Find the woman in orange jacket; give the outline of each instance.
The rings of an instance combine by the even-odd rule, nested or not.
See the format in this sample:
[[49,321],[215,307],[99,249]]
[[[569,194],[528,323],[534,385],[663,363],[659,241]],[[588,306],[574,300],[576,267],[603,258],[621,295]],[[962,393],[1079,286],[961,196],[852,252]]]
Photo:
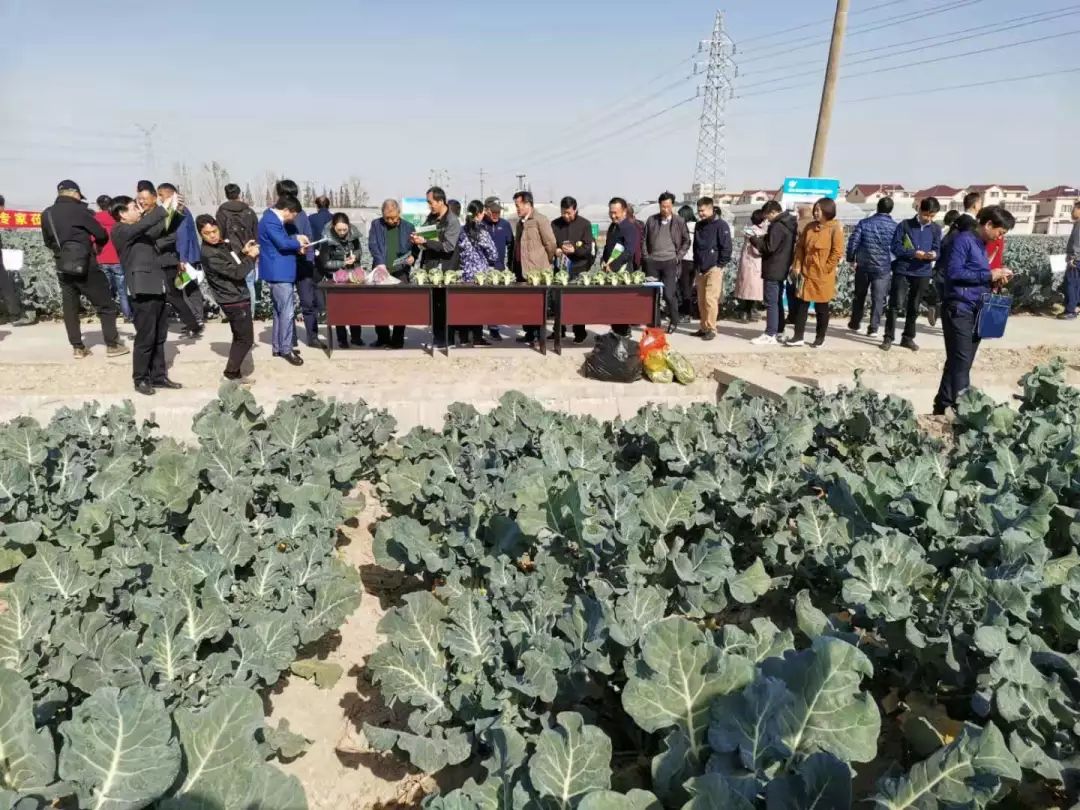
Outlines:
[[810,303],[815,303],[816,321],[816,338],[811,347],[820,347],[824,342],[830,315],[830,303],[835,296],[837,267],[844,254],[844,239],[842,226],[836,219],[836,204],[832,199],[822,198],[816,202],[813,208],[813,222],[807,225],[800,236],[796,249],[793,272],[797,298],[794,305],[794,336],[784,344],[789,347],[805,347],[804,334]]

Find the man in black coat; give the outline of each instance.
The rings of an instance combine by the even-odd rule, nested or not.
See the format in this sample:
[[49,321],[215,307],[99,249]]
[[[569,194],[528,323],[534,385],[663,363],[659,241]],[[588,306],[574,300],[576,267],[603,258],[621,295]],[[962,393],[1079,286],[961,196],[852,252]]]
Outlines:
[[[591,222],[578,214],[578,204],[575,198],[566,195],[560,202],[561,216],[550,223],[557,242],[556,261],[567,263],[571,280],[590,270],[595,258],[595,250]],[[580,345],[587,339],[587,330],[585,325],[574,325],[574,343]],[[565,336],[565,326],[562,334]]]
[[176,389],[182,387],[169,379],[164,349],[168,332],[167,297],[168,278],[155,244],[166,231],[167,211],[160,205],[144,213],[130,196],[114,197],[109,212],[117,222],[112,231],[112,238],[125,272],[136,332],[133,360],[133,379],[136,392],[151,396],[156,388]]
[[108,242],[109,235],[88,209],[78,184],[71,180],[65,180],[57,185],[58,196],[55,202],[42,213],[42,232],[45,245],[54,255],[61,289],[63,316],[68,338],[76,358],[81,359],[90,355],[90,350],[83,344],[79,315],[81,296],[85,296],[95,308],[100,319],[108,357],[124,356],[130,350],[121,343],[116,324],[117,307],[111,293],[107,278],[97,264],[95,244],[98,250]]
[[[230,183],[224,187],[226,202],[219,207],[214,218],[221,232],[222,238],[234,245],[244,246],[250,241],[258,239],[258,216],[249,204],[241,198],[241,191],[238,185]],[[245,281],[249,294],[250,303],[253,311],[255,307],[255,285],[256,277],[254,263]],[[321,229],[316,232],[313,225],[314,240],[321,238]],[[311,216],[312,223],[319,214]],[[327,199],[321,197],[316,202]]]

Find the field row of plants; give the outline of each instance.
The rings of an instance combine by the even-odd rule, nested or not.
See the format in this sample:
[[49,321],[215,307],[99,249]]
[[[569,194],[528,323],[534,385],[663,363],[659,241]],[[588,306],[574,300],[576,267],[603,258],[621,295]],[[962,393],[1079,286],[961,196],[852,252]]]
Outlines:
[[[1009,236],[1004,263],[1018,273],[1010,286],[1017,308],[1023,310],[1043,310],[1062,300],[1062,294],[1053,281],[1048,256],[1065,253],[1065,238],[1054,236]],[[39,233],[13,231],[4,233],[4,246],[26,251],[24,271],[17,274],[22,300],[25,306],[34,310],[43,318],[61,318],[60,292],[51,255],[44,247]],[[845,313],[849,312],[854,289],[853,273],[843,261],[838,272],[837,294],[833,310]],[[725,274],[725,288],[724,301],[734,307],[733,293],[736,273],[732,271]],[[268,296],[262,296],[258,314],[262,317],[269,317]],[[738,257],[742,248],[742,235],[734,235],[734,256]],[[603,278],[604,282],[611,283],[611,279]]]
[[387,701],[401,708],[400,724],[364,727],[369,743],[431,773],[465,762],[473,777],[458,790],[427,800],[431,810],[559,808],[725,808],[977,808],[1003,801],[1032,809],[1065,806],[1077,799],[1080,732],[1080,512],[1080,391],[1066,386],[1060,361],[1027,374],[1019,412],[970,393],[948,441],[923,433],[909,404],[856,385],[833,395],[794,390],[778,403],[749,397],[736,386],[717,404],[645,410],[629,421],[607,423],[545,410],[522,395],[510,394],[487,416],[466,405],[452,408],[441,431],[418,429],[388,444],[378,465],[379,495],[389,514],[375,526],[376,562],[417,577],[418,585],[379,624],[385,641],[368,659],[368,671]]
[[[261,694],[360,604],[359,574],[334,556],[338,528],[358,503],[346,497],[356,481],[369,475],[394,426],[387,414],[299,395],[281,404],[273,414],[263,413],[248,392],[228,386],[193,422],[198,443],[187,447],[156,435],[152,423],[137,423],[131,405],[103,410],[95,404],[60,411],[46,427],[26,417],[0,426],[0,570],[5,571],[0,610],[0,808],[80,807],[116,810],[154,805],[173,810],[300,810],[307,806],[301,785],[269,762],[299,756],[308,742],[287,727],[266,725]],[[319,670],[315,661],[300,671]]]
[[948,438],[923,432],[909,404],[856,385],[832,395],[794,390],[778,403],[748,396],[736,385],[716,404],[644,410],[631,420],[610,422],[552,412],[520,394],[508,394],[490,414],[453,405],[441,430],[417,429],[398,437],[387,413],[303,394],[265,413],[248,393],[229,385],[195,418],[192,446],[161,437],[127,407],[62,410],[46,425],[20,417],[0,429],[0,809],[55,807],[298,810],[307,806],[300,784],[272,764],[302,754],[307,740],[263,717],[261,696],[286,673],[318,670],[313,645],[357,609],[360,577],[335,555],[338,526],[361,505],[351,494],[359,480],[374,481],[386,513],[374,526],[375,561],[413,581],[378,626],[383,643],[366,658],[365,675],[396,710],[394,722],[363,728],[369,745],[429,773],[464,765],[469,781],[425,802],[433,810],[568,808],[976,808],[1000,802],[1033,809],[1076,802],[1080,709],[1080,391],[1067,386],[1060,360],[1027,374],[1018,412],[970,392]]

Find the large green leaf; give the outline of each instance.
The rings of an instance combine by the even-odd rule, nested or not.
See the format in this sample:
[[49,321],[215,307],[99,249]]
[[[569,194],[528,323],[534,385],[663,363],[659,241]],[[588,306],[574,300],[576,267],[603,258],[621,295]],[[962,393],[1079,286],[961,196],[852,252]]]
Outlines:
[[165,794],[175,780],[180,769],[181,755],[161,696],[146,687],[134,686],[124,690],[108,687],[97,690],[73,711],[72,719],[59,726],[64,739],[59,758],[60,777],[75,786],[81,807],[91,810],[120,810],[143,807]]
[[698,759],[708,725],[709,708],[715,697],[741,690],[753,678],[753,665],[747,659],[734,655],[724,655],[691,621],[678,617],[670,617],[651,625],[641,640],[641,660],[629,677],[622,699],[622,706],[639,726],[649,732],[675,727],[688,736],[690,757]]
[[183,752],[182,782],[173,796],[162,804],[162,810],[227,810],[234,807],[244,807],[254,788],[254,767],[259,762],[254,733],[262,723],[262,704],[256,692],[237,687],[226,687],[202,710],[180,709],[174,715]]
[[47,729],[40,733],[35,730],[32,695],[29,685],[15,672],[9,669],[0,669],[0,783],[5,787],[28,793],[39,793],[55,781],[56,760],[51,737]]
[[611,740],[597,727],[585,724],[580,714],[573,712],[563,712],[557,716],[557,728],[542,730],[536,744],[536,749],[527,766],[531,782],[540,795],[552,797],[561,809],[572,807],[575,799],[594,790],[608,788],[610,783]]
[[1008,785],[1021,779],[1021,770],[996,726],[989,724],[984,729],[967,726],[960,736],[926,760],[915,765],[907,776],[896,779],[884,779],[872,801],[878,810],[896,810],[932,808],[942,806],[985,807],[1001,796]]
[[798,754],[809,755],[817,751],[827,752],[846,762],[869,762],[876,756],[881,720],[877,706],[872,697],[861,691],[861,681],[873,675],[873,668],[868,658],[852,644],[827,636],[818,636],[810,649],[787,654],[782,658],[768,659],[761,665],[764,674],[784,680],[793,698],[780,708],[780,736],[793,757]]

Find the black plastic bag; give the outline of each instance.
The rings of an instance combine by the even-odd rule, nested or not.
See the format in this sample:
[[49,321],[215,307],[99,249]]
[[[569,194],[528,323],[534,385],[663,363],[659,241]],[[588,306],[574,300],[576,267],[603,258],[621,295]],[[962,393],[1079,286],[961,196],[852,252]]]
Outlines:
[[643,371],[643,365],[639,355],[639,344],[632,339],[611,333],[597,337],[594,349],[586,358],[582,371],[586,377],[607,382],[633,382],[641,378]]

